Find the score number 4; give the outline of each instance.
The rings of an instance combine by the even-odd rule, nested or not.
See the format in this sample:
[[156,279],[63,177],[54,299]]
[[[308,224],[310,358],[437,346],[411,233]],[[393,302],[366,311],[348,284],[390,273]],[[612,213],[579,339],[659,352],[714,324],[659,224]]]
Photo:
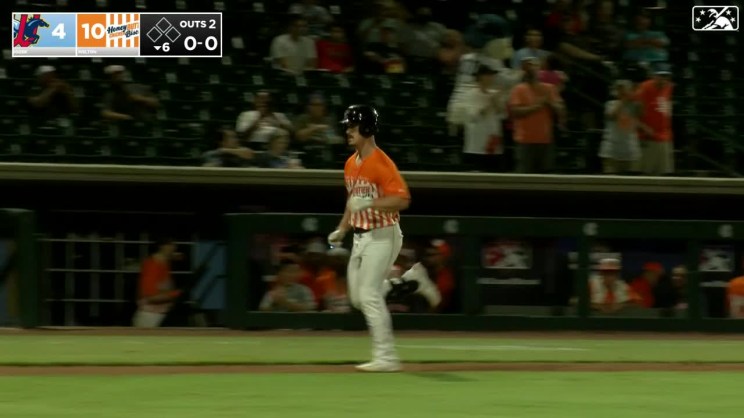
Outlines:
[[67,34],[66,34],[64,26],[64,23],[59,23],[54,29],[52,32],[52,36],[57,37],[61,40],[64,40]]

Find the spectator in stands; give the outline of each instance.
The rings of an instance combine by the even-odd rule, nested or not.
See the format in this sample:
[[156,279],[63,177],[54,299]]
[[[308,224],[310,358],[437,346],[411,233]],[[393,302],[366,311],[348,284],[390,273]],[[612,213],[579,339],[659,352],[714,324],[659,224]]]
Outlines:
[[461,57],[467,52],[467,47],[464,42],[462,34],[455,30],[449,30],[446,31],[437,54],[438,60],[442,69],[443,74],[453,75],[456,74],[458,65]]
[[317,56],[315,44],[312,38],[306,36],[307,28],[307,22],[301,18],[296,18],[291,21],[287,33],[278,36],[273,39],[270,50],[271,57],[274,67],[292,74],[301,74],[307,70],[315,70],[317,67]]
[[641,128],[640,135],[642,151],[640,172],[651,175],[662,175],[674,173],[674,152],[672,126],[672,101],[673,85],[671,81],[671,69],[667,63],[657,63],[652,78],[641,83],[638,88],[636,94],[642,105]]
[[386,1],[377,3],[375,16],[366,19],[361,22],[358,28],[358,37],[362,44],[370,44],[383,42],[382,37],[382,33],[383,27],[387,27],[388,29],[393,31],[396,36],[403,37],[405,28],[403,16],[404,12],[400,6],[393,2]]
[[42,124],[50,122],[61,122],[57,119],[62,118],[69,117],[76,113],[79,107],[70,84],[59,77],[54,66],[44,65],[38,68],[36,72],[38,84],[31,89],[31,93],[27,100],[30,107],[31,121],[36,124]]
[[593,18],[590,23],[587,35],[590,50],[613,61],[620,57],[623,48],[624,34],[622,29],[616,22],[616,17],[614,14],[614,5],[612,0],[600,0],[595,6]]
[[556,117],[560,126],[565,124],[565,110],[562,98],[552,85],[539,82],[538,76],[539,61],[535,58],[526,58],[522,63],[525,74],[524,82],[516,86],[511,92],[509,103],[509,110],[513,120],[513,136],[516,143],[517,172],[524,173],[546,173],[553,169],[554,156],[553,143],[553,130]]
[[298,169],[303,168],[301,161],[297,158],[292,156],[289,150],[289,146],[290,140],[288,131],[278,130],[270,140],[266,150],[262,155],[257,158],[257,163],[259,167],[268,168],[291,169]]
[[579,10],[573,6],[571,0],[558,0],[553,3],[552,9],[545,21],[544,27],[548,38],[551,42],[556,39],[557,35],[564,31],[564,26],[569,25],[571,32],[577,34],[585,30],[585,23]]
[[664,268],[659,262],[648,262],[643,265],[643,271],[641,276],[635,279],[630,283],[630,287],[634,293],[638,298],[638,304],[643,307],[647,308],[651,308],[655,307],[655,295],[656,287],[664,273]]
[[235,131],[220,128],[213,131],[211,139],[216,146],[216,148],[203,154],[203,166],[208,167],[244,167],[252,165],[254,157],[254,153],[250,148],[242,147]]
[[343,248],[333,248],[327,251],[326,265],[321,269],[316,281],[322,290],[322,310],[325,312],[346,313],[351,311],[347,290],[346,274],[349,256],[349,251]]
[[622,279],[620,275],[621,267],[619,260],[610,258],[601,259],[596,273],[590,277],[589,283],[590,299],[592,309],[598,312],[608,314],[616,313],[632,303],[635,299],[631,289]]
[[505,61],[510,59],[513,53],[511,31],[508,20],[496,15],[481,15],[475,23],[466,30],[465,39],[473,51],[463,55],[460,60],[455,81],[455,87],[447,106],[447,120],[451,125],[458,126],[464,125],[466,118],[467,103],[464,99],[470,90],[478,88],[475,81],[475,74],[480,65],[485,65],[499,72],[495,78],[493,87],[505,92],[504,96],[505,104],[511,89],[522,81],[523,73],[522,69],[510,69],[504,65]]
[[447,31],[445,26],[432,20],[432,10],[428,7],[422,6],[417,9],[411,22],[407,24],[405,36],[402,40],[402,48],[406,53],[406,55],[420,62],[419,69],[423,72],[431,71],[431,66],[437,56],[440,45],[444,39]]
[[565,72],[561,70],[562,64],[559,58],[554,54],[549,54],[544,61],[544,68],[539,71],[538,78],[540,82],[553,85],[559,93],[563,91],[565,87],[565,83],[568,82],[569,78]]
[[332,22],[333,19],[330,13],[323,6],[319,5],[317,0],[302,0],[301,2],[292,4],[289,9],[289,14],[300,17],[306,20],[309,28],[308,32],[311,37],[320,37],[324,35],[324,31],[327,25]]
[[329,34],[327,38],[320,39],[316,42],[316,46],[318,59],[318,69],[329,71],[335,73],[346,73],[354,71],[354,65],[352,51],[350,46],[347,41],[344,28],[339,24],[331,24],[329,27]]
[[385,22],[380,29],[380,42],[369,43],[365,49],[364,56],[367,61],[367,68],[370,73],[404,73],[406,70],[406,62],[401,48],[396,38],[394,25]]
[[133,319],[133,327],[155,328],[160,326],[167,314],[174,306],[181,294],[181,290],[176,289],[171,274],[171,262],[177,255],[177,247],[172,239],[167,238],[159,240],[155,243],[152,255],[143,261],[141,268],[137,303],[138,307]]
[[343,143],[343,139],[334,128],[336,125],[328,112],[325,99],[321,93],[317,92],[310,96],[306,110],[306,112],[298,117],[294,125],[296,129],[296,134],[297,140],[306,145],[330,145]]
[[633,166],[641,157],[640,143],[638,138],[639,120],[641,110],[640,105],[634,98],[632,81],[627,80],[618,80],[613,84],[612,95],[616,98],[607,102],[605,106],[605,128],[598,156],[602,159],[603,173],[608,174],[627,173],[633,170]]
[[274,286],[264,296],[259,306],[259,310],[264,311],[287,312],[305,312],[314,310],[316,306],[311,290],[298,282],[300,273],[300,268],[298,264],[291,261],[286,260],[281,262],[280,266],[275,278]]
[[504,165],[502,160],[503,150],[502,122],[504,118],[504,108],[501,92],[492,88],[494,84],[495,71],[485,65],[481,65],[476,73],[477,88],[470,90],[465,100],[467,105],[463,153],[463,159],[470,170],[486,172],[503,171]]
[[273,111],[271,94],[266,91],[259,91],[254,98],[254,104],[255,110],[243,112],[238,116],[235,129],[241,139],[251,144],[254,149],[263,146],[275,135],[276,131],[281,130],[292,131],[292,125],[288,118],[282,113]]
[[114,122],[127,121],[150,122],[153,120],[154,110],[159,107],[159,102],[149,89],[145,86],[137,84],[131,84],[126,82],[126,71],[124,67],[120,65],[109,65],[104,70],[105,74],[109,76],[110,80],[110,85],[109,90],[104,96],[101,114],[104,119]]
[[511,59],[511,68],[519,68],[523,59],[530,57],[535,57],[539,59],[541,63],[544,63],[550,53],[542,48],[543,40],[543,36],[541,31],[535,28],[529,28],[525,35],[525,45],[514,53]]
[[569,63],[588,64],[599,64],[603,62],[603,58],[601,55],[594,53],[590,50],[590,44],[587,37],[581,36],[576,30],[575,20],[567,18],[562,21],[562,31],[556,34],[557,46],[557,51],[561,56],[565,60]]
[[669,57],[667,50],[669,43],[668,37],[661,31],[650,30],[651,24],[651,18],[647,11],[642,10],[635,17],[635,27],[625,35],[625,52],[623,57],[626,61],[651,63],[658,62],[667,62]]

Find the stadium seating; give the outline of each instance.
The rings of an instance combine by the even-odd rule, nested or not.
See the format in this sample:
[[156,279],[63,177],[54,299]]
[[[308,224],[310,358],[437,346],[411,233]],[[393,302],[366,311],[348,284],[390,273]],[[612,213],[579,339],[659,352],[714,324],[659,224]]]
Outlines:
[[[231,126],[241,111],[249,110],[254,92],[263,89],[273,92],[277,109],[293,117],[302,112],[308,95],[319,90],[326,94],[331,112],[337,115],[351,102],[370,102],[383,108],[381,139],[406,169],[458,169],[461,140],[449,134],[444,121],[444,112],[453,84],[452,78],[429,74],[385,75],[340,75],[318,72],[292,77],[268,68],[264,60],[273,37],[282,32],[288,20],[287,11],[292,0],[85,0],[74,2],[41,1],[23,2],[11,1],[15,9],[46,11],[200,11],[215,10],[224,12],[224,59],[150,60],[53,59],[43,61],[56,66],[63,77],[72,83],[81,102],[81,110],[75,121],[75,136],[85,140],[73,141],[64,133],[57,134],[48,129],[30,130],[19,109],[25,109],[25,96],[34,82],[34,71],[42,61],[29,59],[10,59],[10,50],[2,50],[5,59],[0,64],[0,158],[24,160],[109,161],[140,163],[154,161],[165,164],[198,163],[198,156],[211,145],[203,141],[204,124],[215,121]],[[689,26],[689,4],[682,2],[667,2],[666,31],[671,40],[670,50],[674,66],[677,141],[681,146],[701,135],[728,150],[743,148],[744,115],[737,98],[744,93],[744,82],[737,53],[741,41],[736,34],[691,32]],[[119,133],[119,137],[100,122],[100,104],[103,87],[103,67],[113,63],[126,65],[134,82],[150,86],[161,101],[152,139],[140,132]],[[462,27],[474,13],[500,13],[512,22],[516,34],[530,22],[540,19],[549,2],[541,0],[523,1],[460,0],[455,11],[448,1],[435,2],[431,6],[445,24]],[[559,162],[565,172],[588,171],[596,151],[596,136],[590,132],[573,132],[574,139],[559,143]],[[356,28],[345,23],[359,21],[368,11],[368,4],[360,1],[326,1],[331,13],[351,30]],[[333,150],[330,157],[314,158],[311,165],[336,165],[337,153],[343,154],[345,150]],[[619,1],[617,16],[628,16],[633,1]],[[581,85],[569,83],[566,97],[581,97]],[[589,96],[599,99],[607,93],[591,91]],[[575,121],[571,120],[572,130],[577,131]]]

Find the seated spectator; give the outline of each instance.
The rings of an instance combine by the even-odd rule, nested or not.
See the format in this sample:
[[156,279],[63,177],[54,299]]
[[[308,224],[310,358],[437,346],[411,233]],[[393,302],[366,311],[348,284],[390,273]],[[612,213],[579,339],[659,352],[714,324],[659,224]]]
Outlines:
[[382,28],[386,26],[390,30],[394,32],[397,37],[404,37],[405,27],[403,17],[403,10],[396,4],[389,2],[378,2],[375,16],[362,20],[357,31],[358,38],[364,45],[382,42]]
[[308,32],[311,37],[320,37],[324,35],[324,31],[326,27],[333,19],[330,13],[323,6],[319,5],[317,0],[302,0],[301,2],[292,4],[289,9],[289,14],[303,18],[307,21],[309,30]]
[[651,308],[655,307],[655,288],[664,273],[664,268],[659,262],[649,262],[644,264],[642,275],[634,280],[630,283],[630,288],[638,298],[638,304],[643,307],[647,308]]
[[307,24],[305,20],[300,18],[295,18],[290,24],[287,33],[278,36],[273,39],[270,50],[271,58],[273,64],[275,68],[297,75],[302,73],[307,70],[315,70],[317,67],[317,56],[315,44],[312,38],[306,36]]
[[335,124],[333,119],[328,114],[326,102],[321,93],[316,93],[310,96],[306,111],[305,113],[299,116],[295,123],[296,133],[297,140],[306,145],[325,145],[340,144],[344,141],[334,128]]
[[549,54],[544,61],[544,68],[539,71],[538,78],[540,82],[553,85],[559,93],[563,91],[565,87],[565,84],[569,79],[567,74],[561,70],[562,66],[560,59],[554,54]]
[[257,166],[264,168],[291,169],[298,169],[303,168],[301,161],[297,158],[292,157],[289,151],[289,146],[290,140],[288,131],[278,130],[270,140],[266,151],[257,158]]
[[622,29],[615,23],[616,17],[614,14],[614,5],[612,0],[601,0],[595,5],[594,16],[590,23],[587,35],[588,41],[588,46],[590,50],[613,61],[619,58],[623,48],[624,34]]
[[235,129],[241,139],[256,146],[252,147],[255,149],[266,144],[269,140],[279,130],[292,131],[292,124],[284,114],[274,111],[272,107],[272,99],[270,93],[266,91],[259,91],[254,98],[254,104],[255,110],[243,112],[238,116]]
[[218,129],[214,131],[212,139],[217,148],[210,151],[205,152],[202,157],[204,160],[203,166],[208,167],[243,167],[250,166],[254,158],[254,153],[250,148],[242,147],[234,131],[225,129]]
[[544,64],[546,59],[550,53],[542,48],[543,40],[542,32],[537,29],[533,28],[527,30],[525,37],[525,44],[523,48],[521,48],[515,52],[511,59],[511,68],[519,68],[523,59],[525,58],[534,57],[539,59],[542,64]]
[[571,62],[593,64],[597,64],[602,63],[603,57],[591,51],[587,38],[578,34],[575,30],[573,19],[565,19],[563,22],[562,30],[557,36],[557,51],[566,61]]
[[439,46],[444,39],[447,29],[445,26],[432,20],[432,10],[428,7],[423,6],[418,8],[411,22],[406,25],[405,37],[401,38],[402,48],[408,56],[432,61],[436,58]]
[[620,277],[620,272],[621,268],[619,260],[608,258],[600,260],[597,272],[589,280],[590,302],[593,310],[606,314],[617,313],[630,304],[634,302],[635,298],[631,289]]
[[276,275],[274,285],[264,296],[259,306],[259,310],[263,311],[286,312],[305,312],[312,311],[316,308],[316,304],[310,289],[298,282],[301,271],[299,265],[291,261],[284,261],[280,264],[279,269]]
[[109,90],[105,93],[103,101],[103,107],[101,114],[104,119],[115,122],[118,121],[130,121],[151,122],[154,117],[154,110],[159,107],[159,102],[148,87],[142,85],[126,83],[125,78],[125,67],[118,65],[110,65],[103,70],[110,77]]
[[441,67],[443,74],[453,75],[456,74],[460,59],[467,51],[467,47],[464,42],[462,34],[455,30],[447,30],[444,36],[438,51],[437,57]]
[[372,73],[404,73],[406,70],[406,65],[402,50],[397,41],[393,25],[388,24],[384,24],[380,31],[380,42],[372,43],[368,44],[365,49],[364,56],[367,61],[368,71]]
[[319,39],[316,43],[318,61],[318,69],[329,71],[335,73],[345,73],[354,71],[354,65],[352,52],[351,48],[346,39],[344,28],[339,24],[332,24],[329,28],[329,34],[327,38]]
[[633,170],[634,164],[640,160],[641,155],[640,144],[638,136],[639,119],[641,112],[640,104],[635,100],[632,83],[628,80],[618,80],[613,84],[612,93],[615,99],[608,101],[605,106],[605,127],[598,155],[602,159],[603,173],[608,174],[627,173]]
[[153,254],[143,261],[141,268],[137,303],[138,307],[133,319],[133,326],[141,328],[155,328],[160,326],[167,314],[174,306],[181,294],[180,290],[176,289],[171,274],[171,262],[175,257],[177,248],[175,243],[170,239],[164,239],[156,242]]
[[470,90],[464,101],[467,105],[463,153],[464,161],[472,171],[490,172],[503,171],[504,165],[502,160],[503,148],[502,121],[505,115],[501,92],[492,88],[495,71],[482,64],[476,73],[477,88]]
[[324,312],[343,313],[351,312],[347,291],[346,275],[349,256],[349,251],[343,248],[333,248],[327,251],[326,265],[321,269],[316,281],[322,291],[322,309]]
[[47,65],[43,65],[38,68],[36,72],[38,84],[31,89],[31,93],[27,100],[30,107],[30,111],[31,119],[34,124],[43,124],[49,122],[55,122],[58,118],[69,117],[78,111],[78,102],[74,95],[73,90],[70,84],[60,78],[57,73],[55,67]]
[[623,58],[628,61],[652,63],[657,62],[667,62],[669,57],[667,50],[669,43],[668,37],[661,31],[650,30],[651,24],[651,19],[647,11],[641,11],[636,15],[634,23],[634,29],[629,31],[625,36],[625,52]]

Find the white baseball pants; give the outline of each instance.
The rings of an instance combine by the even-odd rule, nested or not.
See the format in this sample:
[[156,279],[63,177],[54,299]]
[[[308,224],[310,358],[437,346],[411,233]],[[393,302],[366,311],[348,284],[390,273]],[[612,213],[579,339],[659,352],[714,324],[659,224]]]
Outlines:
[[392,330],[391,317],[384,299],[385,295],[383,289],[384,280],[388,278],[392,267],[401,249],[403,236],[399,224],[375,229],[363,233],[355,233],[353,239],[353,246],[349,262],[347,275],[349,299],[352,305],[363,312],[371,336],[373,347],[372,360],[385,361],[398,361]]

